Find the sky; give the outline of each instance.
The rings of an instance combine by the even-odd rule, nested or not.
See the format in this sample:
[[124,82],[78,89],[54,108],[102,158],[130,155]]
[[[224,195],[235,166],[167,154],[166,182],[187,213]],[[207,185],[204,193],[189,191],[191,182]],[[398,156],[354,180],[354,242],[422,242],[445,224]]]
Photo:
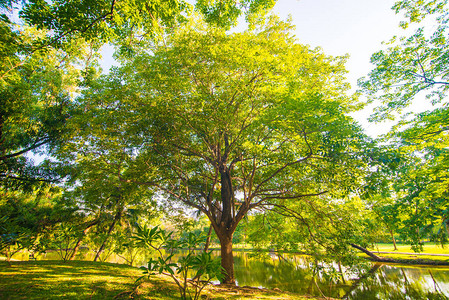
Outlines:
[[[349,72],[348,80],[354,91],[357,87],[357,79],[368,74],[372,67],[370,60],[371,55],[385,47],[381,43],[390,40],[393,36],[403,34],[403,30],[398,27],[401,18],[391,8],[396,0],[278,0],[272,11],[285,21],[291,15],[292,22],[296,27],[296,36],[299,43],[322,48],[325,54],[337,56],[349,54],[350,58],[346,66]],[[373,124],[366,121],[372,110],[372,106],[352,116],[365,128],[367,134],[374,136],[387,132],[392,124]],[[112,48],[107,47],[104,51],[103,67],[107,70],[111,63]]]
[[397,26],[401,19],[391,8],[395,1],[389,0],[279,0],[274,8],[274,12],[285,20],[290,14],[293,22],[296,27],[296,35],[300,43],[307,44],[313,47],[321,46],[326,54],[339,55],[350,54],[350,59],[347,66],[350,72],[349,80],[355,83],[358,77],[365,75],[371,68],[369,61],[371,54],[381,49],[383,41],[387,41],[394,35],[404,31]]

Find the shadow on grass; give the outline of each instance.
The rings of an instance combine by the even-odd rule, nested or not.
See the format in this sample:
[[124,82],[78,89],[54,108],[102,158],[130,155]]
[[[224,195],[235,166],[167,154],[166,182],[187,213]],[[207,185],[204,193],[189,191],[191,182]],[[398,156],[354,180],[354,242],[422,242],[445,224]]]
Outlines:
[[33,261],[31,262],[14,262],[10,268],[6,262],[0,262],[0,299],[112,299],[118,294],[124,291],[133,289],[135,281],[141,274],[141,270],[127,266],[112,264],[87,262],[83,261],[59,262],[61,261]]
[[[56,261],[38,261],[14,262],[10,268],[6,262],[0,261],[0,299],[69,299],[140,299],[163,300],[180,299],[178,289],[174,282],[164,276],[153,276],[149,279],[142,280],[136,285],[136,280],[142,276],[142,271],[138,268],[115,264],[107,263],[83,261],[72,261],[68,262]],[[205,289],[206,298],[215,300],[242,299],[306,299],[302,297],[298,297],[283,293],[266,290],[262,292],[258,289],[232,286],[211,286]]]

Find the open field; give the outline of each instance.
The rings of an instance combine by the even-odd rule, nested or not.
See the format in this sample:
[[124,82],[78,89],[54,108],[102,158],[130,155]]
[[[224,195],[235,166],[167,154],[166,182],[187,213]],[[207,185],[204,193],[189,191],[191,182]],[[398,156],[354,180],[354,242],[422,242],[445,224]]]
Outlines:
[[[132,297],[136,299],[179,299],[178,291],[175,285],[169,278],[162,276],[155,276],[136,285],[136,279],[142,275],[142,271],[137,268],[124,265],[84,261],[72,261],[68,262],[58,261],[38,261],[14,262],[10,268],[5,261],[0,261],[0,299],[128,299]],[[221,286],[210,286],[204,293],[211,299],[310,299],[306,297],[274,290],[264,290],[246,287],[241,288]]]

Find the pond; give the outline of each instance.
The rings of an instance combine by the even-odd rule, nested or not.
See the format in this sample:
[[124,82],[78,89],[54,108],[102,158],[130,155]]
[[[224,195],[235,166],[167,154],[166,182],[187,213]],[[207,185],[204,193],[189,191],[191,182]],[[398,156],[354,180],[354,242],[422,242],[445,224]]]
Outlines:
[[[237,285],[263,287],[272,289],[276,288],[301,294],[324,295],[329,297],[349,299],[361,299],[365,300],[374,299],[449,299],[449,267],[441,267],[394,265],[367,263],[356,271],[342,268],[343,276],[341,276],[338,265],[322,265],[317,268],[313,259],[308,256],[279,256],[273,253],[267,258],[260,258],[252,257],[247,253],[237,253],[235,260]],[[336,270],[339,276],[334,276]]]
[[[398,265],[400,264],[376,264],[368,262],[354,270],[340,267],[336,264],[329,265],[318,263],[310,256],[298,255],[278,255],[274,253],[257,256],[250,252],[243,252],[235,251],[235,273],[237,284],[241,286],[249,286],[273,289],[277,288],[281,290],[294,292],[300,294],[307,294],[354,300],[386,299],[390,300],[401,299],[449,299],[449,267]],[[57,253],[52,252],[37,258],[39,259],[59,259]],[[78,258],[92,260],[94,255],[91,251]],[[112,262],[123,263],[124,261],[118,257],[111,256],[108,261]],[[137,260],[135,265],[144,265],[146,260],[143,256]]]

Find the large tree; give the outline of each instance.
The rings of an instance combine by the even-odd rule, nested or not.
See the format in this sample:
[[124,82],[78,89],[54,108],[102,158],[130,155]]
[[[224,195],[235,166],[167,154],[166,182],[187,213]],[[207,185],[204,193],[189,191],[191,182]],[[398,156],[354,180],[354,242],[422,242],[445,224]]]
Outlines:
[[344,57],[330,57],[297,43],[292,33],[292,26],[271,18],[264,25],[242,33],[226,34],[224,30],[206,27],[196,20],[186,27],[176,30],[160,43],[149,45],[122,67],[101,78],[78,99],[80,114],[71,120],[78,133],[67,146],[81,159],[91,155],[104,159],[122,181],[151,187],[157,190],[159,200],[187,206],[201,211],[208,217],[221,245],[222,265],[226,272],[225,283],[235,283],[233,264],[232,238],[238,224],[249,211],[259,208],[278,206],[284,207],[293,201],[311,200],[325,194],[338,198],[352,190],[358,179],[358,170],[351,165],[354,146],[359,137],[358,128],[346,114],[356,107],[356,100],[347,95],[348,85],[344,80]]

